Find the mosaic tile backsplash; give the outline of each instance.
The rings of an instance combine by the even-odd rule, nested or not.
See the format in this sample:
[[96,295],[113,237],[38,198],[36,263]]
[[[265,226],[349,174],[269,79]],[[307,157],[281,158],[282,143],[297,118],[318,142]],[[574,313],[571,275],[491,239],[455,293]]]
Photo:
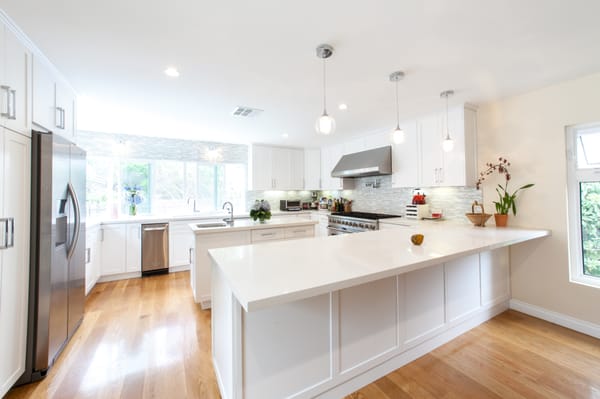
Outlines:
[[[319,197],[347,198],[353,200],[353,211],[360,211],[404,215],[404,206],[412,202],[413,188],[392,188],[391,176],[371,177],[357,179],[355,190],[333,191],[325,191],[319,192]],[[426,195],[430,208],[442,209],[445,219],[453,219],[466,220],[464,214],[470,211],[473,200],[482,201],[481,191],[468,187],[428,187],[421,189]],[[256,199],[267,199],[273,207],[278,207],[280,199],[300,199],[307,202],[311,200],[311,192],[305,191],[284,192],[280,191],[249,191],[247,195],[247,203],[249,207]],[[376,178],[379,182],[379,187],[373,189],[370,185]]]

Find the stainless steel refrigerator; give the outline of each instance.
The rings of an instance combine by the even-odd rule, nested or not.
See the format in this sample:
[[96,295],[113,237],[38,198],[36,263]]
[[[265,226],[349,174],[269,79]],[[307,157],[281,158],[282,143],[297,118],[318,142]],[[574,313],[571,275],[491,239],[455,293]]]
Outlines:
[[82,321],[85,296],[85,217],[86,153],[69,141],[55,134],[33,131],[32,136],[32,162],[31,245],[28,340],[26,371],[17,384],[32,382],[43,378]]

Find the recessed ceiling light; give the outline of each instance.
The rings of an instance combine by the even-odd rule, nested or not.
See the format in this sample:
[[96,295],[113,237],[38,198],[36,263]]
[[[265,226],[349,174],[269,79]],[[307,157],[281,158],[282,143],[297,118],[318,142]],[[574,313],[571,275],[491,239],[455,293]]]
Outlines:
[[283,133],[282,132],[281,137],[285,139],[289,138],[289,134],[287,133]]
[[179,71],[174,67],[169,67],[164,71],[165,75],[166,75],[170,77],[179,77],[180,75]]
[[348,105],[344,103],[342,103],[338,105],[339,110],[346,110],[348,109]]

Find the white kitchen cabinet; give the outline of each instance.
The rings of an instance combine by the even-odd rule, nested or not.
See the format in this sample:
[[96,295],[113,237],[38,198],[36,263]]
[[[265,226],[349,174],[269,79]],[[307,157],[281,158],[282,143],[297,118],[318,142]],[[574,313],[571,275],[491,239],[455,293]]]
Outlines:
[[112,224],[110,225],[101,225],[101,253],[101,276],[107,276],[124,273],[126,269],[127,239],[127,224]]
[[243,231],[222,232],[211,234],[199,234],[195,236],[195,272],[191,275],[194,277],[191,281],[194,298],[196,303],[200,303],[203,309],[211,307],[211,260],[208,253],[209,249],[242,245],[247,245],[251,243],[251,233],[248,229]]
[[419,162],[419,141],[416,121],[412,121],[401,124],[401,128],[405,131],[405,142],[398,144],[392,144],[392,188],[414,187],[418,187],[420,183],[419,180],[421,166]]
[[192,261],[194,245],[194,235],[189,226],[187,226],[195,221],[190,220],[186,221],[169,222],[169,268],[180,267],[189,267]]
[[314,220],[319,222],[316,226],[315,224],[314,232],[315,236],[320,237],[328,236],[328,228],[327,230],[328,222],[328,215],[326,214],[312,213],[311,216],[311,220]]
[[302,149],[275,147],[254,144],[250,146],[249,155],[249,177],[248,181],[250,190],[300,190],[304,188],[304,155]]
[[95,225],[91,227],[86,227],[86,253],[85,258],[86,262],[85,269],[85,289],[86,295],[89,293],[99,279],[101,271],[101,234],[99,225]]
[[[31,151],[31,138],[0,127],[0,219],[0,231],[9,231],[14,227],[13,234],[1,233],[0,238],[0,307],[0,373],[0,397],[4,396],[25,370],[29,281],[30,205]],[[4,230],[8,226],[10,230]]]
[[471,186],[475,184],[477,173],[476,144],[476,111],[467,105],[449,109],[448,122],[450,129],[450,135],[454,142],[454,147],[452,151],[446,152],[442,151],[442,142],[446,134],[446,113],[437,113],[418,119],[418,126],[420,141],[420,171],[421,177],[419,186]]
[[37,125],[47,130],[52,131],[72,141],[75,141],[75,123],[76,97],[75,93],[57,74],[52,67],[39,57],[33,56],[33,122]]
[[126,262],[126,272],[141,272],[141,224],[137,223],[133,224],[127,224],[127,239]]
[[479,254],[474,254],[456,260],[445,263],[444,268],[445,275],[446,315],[446,323],[457,322],[478,311],[481,305],[480,296],[480,269]]
[[31,109],[29,103],[31,96],[31,53],[26,46],[22,44],[14,33],[0,21],[0,125],[8,128],[16,132],[29,136],[31,128]]
[[304,149],[304,190],[321,190],[321,153],[320,149]]
[[336,178],[331,176],[331,172],[344,154],[344,145],[333,145],[335,146],[323,147],[321,150],[321,188],[324,190],[335,190],[354,189],[354,180],[349,178]]
[[304,149],[289,149],[289,153],[290,171],[289,175],[290,177],[290,181],[289,186],[291,190],[301,190],[305,189],[305,180],[304,153]]

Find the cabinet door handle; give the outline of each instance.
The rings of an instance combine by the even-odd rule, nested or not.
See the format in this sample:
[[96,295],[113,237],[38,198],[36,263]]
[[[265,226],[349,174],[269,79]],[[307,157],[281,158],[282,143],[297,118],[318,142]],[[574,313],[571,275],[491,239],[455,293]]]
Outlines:
[[103,242],[104,240],[104,229],[100,229],[100,242]]
[[193,254],[192,256],[194,249],[195,248],[189,248],[189,264],[191,265],[193,261]]
[[56,107],[55,117],[56,121],[55,125],[57,128],[61,128],[61,109],[60,107]]
[[443,168],[439,168],[439,182],[440,184],[444,182],[444,177]]
[[8,119],[12,120],[16,120],[16,90],[14,90],[10,89],[8,93],[9,101],[8,107],[9,106],[8,110],[9,116],[8,114]]
[[65,109],[62,109],[61,107],[61,128],[64,129],[65,129],[65,117],[66,113]]
[[6,249],[14,247],[14,218],[1,218],[0,223],[4,223],[4,229],[2,229],[2,233],[4,236],[3,241],[0,245],[0,249]]
[[91,248],[86,248],[86,264],[91,262]]
[[2,100],[3,108],[0,114],[1,117],[10,118],[11,114],[10,113],[10,87],[5,85],[1,85],[0,88],[3,92],[3,96]]

